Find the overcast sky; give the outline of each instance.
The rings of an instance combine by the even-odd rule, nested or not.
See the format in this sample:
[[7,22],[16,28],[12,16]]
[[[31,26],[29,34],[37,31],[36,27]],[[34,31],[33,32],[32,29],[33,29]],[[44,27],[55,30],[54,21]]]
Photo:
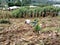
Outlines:
[[60,0],[52,0],[55,1],[60,1]]
[[60,0],[48,0],[51,1],[58,1],[56,2],[60,1]]

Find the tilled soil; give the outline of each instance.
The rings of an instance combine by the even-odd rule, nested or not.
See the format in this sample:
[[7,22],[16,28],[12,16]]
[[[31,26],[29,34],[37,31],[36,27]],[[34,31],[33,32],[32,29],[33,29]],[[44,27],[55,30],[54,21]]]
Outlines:
[[[0,28],[0,45],[60,45],[60,32],[57,31],[55,31],[55,29],[52,30],[52,28],[51,27],[53,27],[53,28],[57,28],[60,27],[60,18],[56,18],[55,16],[54,18],[51,19],[51,18],[42,18],[40,19],[40,23],[42,23],[44,19],[46,25],[49,25],[42,28],[42,30],[44,30],[44,31],[39,31],[39,34],[37,32],[34,31],[34,27],[32,27],[31,25],[28,25],[24,23],[24,21],[25,19],[10,19],[12,23],[11,24],[4,24],[3,27],[1,23],[0,26],[1,28]],[[45,29],[49,31],[46,31],[44,30],[45,28],[49,28],[50,27],[51,29]],[[52,22],[54,22],[52,23]],[[55,24],[54,24],[55,23]],[[52,24],[53,24],[53,25]],[[57,30],[57,29],[56,30]],[[60,30],[60,29],[59,29]],[[54,31],[53,31],[54,30]]]

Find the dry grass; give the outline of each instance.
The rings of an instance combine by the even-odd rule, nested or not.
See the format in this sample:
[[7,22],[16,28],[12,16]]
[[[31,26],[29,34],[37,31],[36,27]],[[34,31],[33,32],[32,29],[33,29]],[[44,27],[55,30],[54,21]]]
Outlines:
[[6,11],[0,10],[0,19],[3,18],[10,18],[12,16],[10,11]]

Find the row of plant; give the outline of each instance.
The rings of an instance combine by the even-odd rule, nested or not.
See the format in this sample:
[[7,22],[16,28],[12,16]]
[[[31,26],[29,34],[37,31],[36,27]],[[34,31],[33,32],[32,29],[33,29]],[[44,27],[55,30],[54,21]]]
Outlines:
[[60,11],[60,8],[58,8],[51,6],[48,6],[44,7],[37,7],[33,8],[27,7],[22,7],[19,9],[13,11],[12,13],[13,17],[17,18],[24,17],[40,17],[40,16],[44,17],[49,15],[53,16],[57,16],[59,11]]
[[53,16],[58,16],[58,14],[60,10],[60,8],[56,7],[58,8],[52,6],[40,7],[36,7],[32,8],[27,6],[22,6],[24,7],[20,7],[20,9],[18,9],[11,11],[6,11],[0,10],[0,18],[12,18],[10,17],[15,18],[19,18],[32,17],[41,17],[50,16],[48,15]]

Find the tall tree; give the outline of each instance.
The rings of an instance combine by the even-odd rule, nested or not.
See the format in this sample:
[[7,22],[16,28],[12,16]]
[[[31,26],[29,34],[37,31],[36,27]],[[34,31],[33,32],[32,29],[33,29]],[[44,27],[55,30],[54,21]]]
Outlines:
[[2,9],[3,7],[7,8],[8,6],[5,0],[0,0],[1,1],[1,5]]
[[16,6],[21,6],[21,1],[20,0],[16,0],[15,3]]
[[31,0],[22,0],[22,5],[25,6],[30,5],[31,4]]

